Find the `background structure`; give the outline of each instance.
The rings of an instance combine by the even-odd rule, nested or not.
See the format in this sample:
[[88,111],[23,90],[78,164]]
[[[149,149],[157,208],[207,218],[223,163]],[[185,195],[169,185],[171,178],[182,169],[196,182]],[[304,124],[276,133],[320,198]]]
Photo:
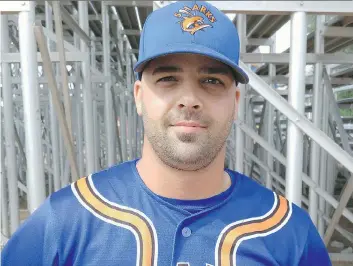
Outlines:
[[[3,244],[22,221],[42,203],[47,196],[81,177],[121,162],[140,156],[143,132],[142,121],[136,114],[132,92],[135,77],[132,68],[137,59],[141,28],[152,11],[170,3],[166,1],[0,1],[0,32],[1,144],[1,239]],[[281,194],[308,211],[328,247],[333,261],[353,265],[353,151],[353,1],[210,1],[226,14],[237,25],[241,41],[241,63],[250,77],[250,84],[240,87],[241,93],[239,117],[228,140],[226,166],[250,176],[265,186]]]

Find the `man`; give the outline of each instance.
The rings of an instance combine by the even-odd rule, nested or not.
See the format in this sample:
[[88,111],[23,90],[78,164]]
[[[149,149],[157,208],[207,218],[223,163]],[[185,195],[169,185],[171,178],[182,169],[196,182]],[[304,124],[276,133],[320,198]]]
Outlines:
[[2,265],[172,265],[331,265],[327,252],[313,224],[305,212],[282,197],[266,189],[242,174],[224,168],[226,139],[236,116],[239,93],[237,83],[248,83],[248,76],[238,67],[239,43],[237,32],[232,22],[222,13],[207,2],[176,2],[152,13],[146,21],[141,37],[139,59],[134,69],[138,79],[133,87],[138,115],[143,117],[145,133],[142,158],[119,165],[81,179],[49,197],[46,201],[21,227],[12,237],[3,251]]

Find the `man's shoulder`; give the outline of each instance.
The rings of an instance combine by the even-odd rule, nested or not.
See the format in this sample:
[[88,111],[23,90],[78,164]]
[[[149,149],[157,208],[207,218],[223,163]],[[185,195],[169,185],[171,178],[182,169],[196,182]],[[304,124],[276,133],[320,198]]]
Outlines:
[[289,200],[285,196],[278,192],[272,190],[266,187],[260,183],[249,177],[243,174],[233,171],[231,171],[235,177],[236,182],[239,182],[239,188],[234,190],[235,196],[235,200],[239,200],[239,197],[236,196],[237,192],[241,198],[244,198],[244,202],[248,202],[248,207],[253,206],[256,210],[256,212],[267,212],[274,208],[279,208],[281,203],[281,206],[287,206],[288,218],[288,225],[296,227],[298,226],[302,229],[310,227],[311,223],[311,219],[306,210],[305,210]]
[[119,186],[119,188],[127,187],[129,182],[131,183],[133,179],[130,176],[134,174],[131,167],[132,162],[124,162],[94,173],[90,175],[82,177],[68,185],[53,193],[49,196],[47,200],[50,207],[56,211],[61,210],[66,210],[71,207],[76,207],[78,200],[82,195],[78,195],[87,189],[87,191],[94,190],[100,194],[109,197],[110,194],[116,193],[114,186]]

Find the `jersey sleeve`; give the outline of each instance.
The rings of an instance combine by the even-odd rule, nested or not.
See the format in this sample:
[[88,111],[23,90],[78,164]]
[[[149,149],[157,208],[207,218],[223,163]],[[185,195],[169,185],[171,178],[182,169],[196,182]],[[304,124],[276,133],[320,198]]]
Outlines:
[[1,265],[7,266],[8,265],[34,265],[38,266],[43,265],[55,265],[56,255],[57,254],[56,250],[55,237],[51,236],[51,232],[54,234],[55,223],[52,209],[48,198],[32,215],[28,217],[8,241],[1,253]]
[[299,266],[310,266],[314,265],[327,266],[332,266],[331,261],[327,250],[321,238],[314,225],[310,219],[310,225],[308,231],[306,242],[301,258],[299,264]]

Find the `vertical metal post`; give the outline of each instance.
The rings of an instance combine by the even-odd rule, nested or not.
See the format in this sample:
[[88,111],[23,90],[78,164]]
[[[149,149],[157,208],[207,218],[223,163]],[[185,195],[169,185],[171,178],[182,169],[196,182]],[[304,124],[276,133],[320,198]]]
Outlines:
[[[89,58],[89,54],[87,54],[87,59],[82,62],[83,88],[83,103],[85,134],[85,140],[86,162],[86,175],[95,172],[96,168],[95,167],[96,165],[94,141],[94,129],[92,120],[93,114],[93,103],[90,65]],[[88,1],[78,1],[79,17],[79,24],[82,29],[89,35],[88,15]],[[81,39],[81,51],[89,53],[89,46]]]
[[[81,76],[81,64],[77,62],[74,63],[75,73],[76,77],[74,85],[75,89],[74,97],[76,112],[76,124],[75,122],[76,130],[76,149],[78,168],[79,177],[83,177],[85,175],[84,158],[83,133],[83,123],[82,119],[83,115],[82,98],[81,94],[83,91],[83,86]],[[80,47],[80,39],[78,34],[74,33],[74,44],[77,49],[81,48]],[[74,13],[76,17],[78,12],[75,8]]]
[[94,145],[96,155],[95,164],[95,169],[98,170],[99,168],[99,161],[100,149],[100,145],[99,124],[98,112],[97,108],[98,108],[96,99],[94,99],[93,102],[93,120],[94,136],[95,142],[91,144]]
[[[236,171],[243,173],[244,169],[244,138],[245,140],[244,134],[240,127],[236,127]],[[246,14],[237,14],[237,26],[239,34],[240,42],[240,53],[244,53],[246,50]],[[238,115],[237,119],[244,124],[245,114],[245,85],[241,84],[239,85],[240,93],[238,109]]]
[[126,110],[126,100],[125,91],[123,90],[124,91],[120,92],[120,117],[120,130],[121,142],[123,162],[127,160],[127,151],[126,132],[126,115],[127,117]]
[[[269,102],[266,107],[268,112],[267,111],[268,118],[267,123],[268,121],[267,130],[267,141],[272,145],[274,145],[273,141],[274,123],[274,108]],[[271,83],[271,87],[275,90],[275,83],[274,79],[276,75],[276,68],[275,64],[270,64],[269,67],[269,75],[272,79]],[[270,170],[273,171],[273,158],[270,152],[267,152],[267,164]],[[272,177],[271,173],[267,171],[266,182],[266,187],[270,189],[272,189]],[[275,43],[274,41],[270,48],[270,53],[275,53]]]
[[107,154],[107,167],[114,165],[116,162],[116,131],[115,127],[116,123],[114,120],[113,96],[111,92],[111,88],[112,84],[111,82],[110,67],[110,47],[109,18],[108,7],[104,1],[102,3],[102,16],[103,26],[103,50],[104,58],[103,56],[104,68],[104,73],[105,77],[109,77],[109,80],[105,82],[105,100],[104,104],[105,120],[105,127]]
[[[315,65],[314,81],[312,106],[313,124],[318,128],[320,128],[321,120],[322,99],[322,63],[318,61]],[[320,147],[314,140],[311,140],[310,167],[310,176],[317,185],[319,183]],[[325,17],[324,15],[317,15],[316,20],[315,43],[315,53],[319,54],[323,52],[323,45],[324,39],[322,35],[323,24]],[[309,213],[313,222],[317,226],[318,224],[318,196],[314,189],[310,187],[309,194]]]
[[[54,191],[58,191],[61,187],[60,177],[60,173],[59,140],[59,133],[58,124],[53,104],[50,89],[49,92],[49,101],[50,123],[51,144],[52,146],[52,162],[54,186]],[[52,9],[47,0],[45,3],[45,14],[46,26],[49,30],[53,31],[53,20]],[[48,41],[48,46],[49,52],[54,51],[54,43],[48,38],[47,43]]]
[[128,126],[128,147],[129,159],[130,161],[133,157],[133,122],[132,105],[132,98],[130,93],[129,93],[127,106],[128,110],[127,118]]
[[81,92],[80,88],[81,86],[82,85],[77,82],[76,81],[75,92],[76,110],[76,122],[77,120],[76,126],[76,130],[77,134],[76,138],[77,146],[77,153],[78,163],[79,175],[81,178],[84,174],[84,167],[83,146],[82,125],[82,108],[80,92]]
[[29,1],[30,11],[21,11],[19,14],[19,41],[21,60],[21,76],[24,114],[24,118],[26,141],[27,171],[28,205],[29,212],[32,213],[45,199],[45,185],[41,136],[41,129],[38,85],[37,80],[37,75],[36,44],[32,27],[35,21],[35,2]]
[[[15,232],[19,225],[19,205],[18,184],[17,186],[18,178],[18,174],[16,162],[15,136],[14,127],[14,115],[13,96],[11,83],[10,78],[11,77],[8,63],[1,63],[2,73],[3,108],[4,112],[4,128],[5,142],[7,162],[7,173],[9,198],[10,212],[10,224],[11,234]],[[9,52],[9,42],[8,19],[8,15],[1,15],[1,30],[0,28],[1,38],[2,52]]]
[[65,150],[63,138],[62,134],[60,134],[59,137],[59,148],[60,166],[60,184],[64,185],[64,181],[65,163]]
[[[291,39],[290,62],[290,73],[288,98],[289,102],[299,113],[304,114],[305,81],[306,51],[306,43],[307,39],[306,34],[307,30],[306,19],[306,12],[296,12],[291,15]],[[287,141],[287,160],[286,183],[286,198],[301,207],[302,187],[302,167],[303,163],[302,160],[298,160],[298,156],[302,159],[303,149],[303,133],[292,123],[288,120]]]
[[[5,149],[5,145],[3,139],[3,128],[4,127],[0,126],[0,190],[1,222],[0,230],[6,237],[10,236],[9,232],[8,215],[8,205],[7,186],[8,188],[7,182],[5,166],[5,157],[4,153]],[[2,124],[2,108],[0,108],[0,124]],[[2,28],[0,25],[0,35],[2,31]],[[2,25],[2,21],[0,18],[0,22]]]
[[[327,175],[327,171],[328,155],[326,151],[322,149],[320,155],[320,172],[319,185],[321,189],[326,190]],[[322,108],[322,131],[326,133],[328,132],[328,110],[329,102],[328,98],[327,91],[328,90],[324,89],[323,98],[321,102],[322,106],[328,107],[326,108]],[[319,219],[318,222],[318,230],[321,236],[323,236],[325,231],[325,223],[324,219]],[[324,198],[320,197],[319,202],[319,209],[321,213],[325,214],[325,207],[326,203]]]
[[[255,123],[253,113],[253,106],[252,106],[250,97],[246,97],[246,104],[247,108],[246,117],[247,125],[248,125],[253,128]],[[251,151],[254,149],[253,140],[250,138],[246,138],[245,144],[245,148],[247,151]],[[244,171],[245,175],[249,176],[251,171],[251,164],[247,164]],[[232,158],[232,162],[231,163],[233,167],[234,162],[234,158]],[[232,146],[233,151],[236,151],[235,147],[233,147]],[[233,137],[234,136],[234,132],[232,132]],[[234,142],[233,141],[233,146],[234,146]]]

